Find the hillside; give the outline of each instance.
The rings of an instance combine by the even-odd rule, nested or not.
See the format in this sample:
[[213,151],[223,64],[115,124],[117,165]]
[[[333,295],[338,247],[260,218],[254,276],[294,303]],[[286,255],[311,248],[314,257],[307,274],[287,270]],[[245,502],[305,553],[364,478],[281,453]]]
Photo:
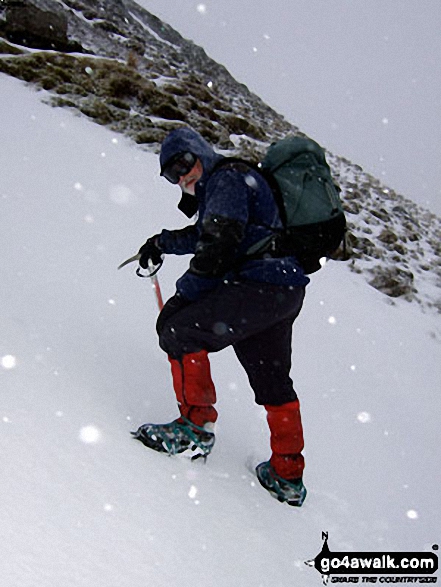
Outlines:
[[[131,269],[117,272],[116,266],[164,223],[176,227],[182,219],[175,208],[178,193],[157,177],[157,159],[117,134],[63,110],[50,108],[20,82],[0,73],[0,86],[6,99],[0,103],[0,164],[7,172],[0,177],[2,276],[0,359],[2,450],[0,454],[2,519],[0,527],[0,572],[2,587],[130,587],[141,584],[169,587],[211,586],[318,587],[321,577],[303,563],[320,552],[322,531],[328,531],[332,550],[405,551],[429,550],[439,537],[439,396],[441,331],[438,317],[422,313],[418,307],[399,299],[392,308],[386,298],[343,264],[332,263],[315,275],[295,331],[293,376],[303,405],[307,466],[304,477],[310,494],[301,511],[278,503],[259,487],[246,464],[268,457],[268,433],[263,411],[255,405],[245,376],[229,350],[212,356],[213,374],[218,390],[220,415],[216,447],[206,465],[163,457],[134,442],[128,433],[145,421],[168,421],[176,416],[167,361],[157,345],[154,324],[157,311],[149,283],[136,277]],[[189,260],[169,257],[159,276],[165,296],[173,292],[175,278]]]
[[[24,0],[18,3],[5,1],[0,7],[0,33],[5,38],[0,44],[0,70],[43,88],[49,103],[78,111],[116,132],[124,134],[149,151],[157,152],[160,142],[169,130],[184,124],[192,125],[223,152],[259,159],[269,142],[290,133],[299,134],[300,130],[287,121],[231,76],[226,69],[209,58],[202,48],[182,38],[180,34],[131,0],[91,1]],[[387,295],[392,304],[397,297],[418,303],[424,311],[439,313],[441,305],[440,219],[366,173],[360,166],[329,152],[329,162],[341,187],[350,226],[353,257],[349,265],[352,271],[362,274],[370,285]]]

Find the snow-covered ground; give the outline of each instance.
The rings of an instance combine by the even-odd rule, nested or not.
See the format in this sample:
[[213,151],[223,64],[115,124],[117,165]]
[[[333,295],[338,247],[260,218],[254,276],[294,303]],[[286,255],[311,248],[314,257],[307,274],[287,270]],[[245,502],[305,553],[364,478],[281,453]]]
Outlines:
[[[319,573],[303,564],[321,551],[323,531],[328,531],[331,551],[428,551],[439,539],[440,430],[441,332],[440,317],[423,315],[417,307],[401,301],[394,305],[341,264],[331,263],[314,277],[294,337],[293,376],[302,403],[306,442],[305,482],[310,493],[302,509],[291,508],[274,500],[259,486],[245,463],[268,458],[268,433],[263,409],[255,405],[245,376],[230,349],[211,357],[218,393],[219,420],[216,447],[206,464],[170,458],[151,452],[131,438],[129,432],[145,421],[168,421],[177,416],[166,357],[157,346],[154,327],[157,310],[149,281],[135,277],[132,266],[117,272],[117,264],[137,251],[144,239],[164,227],[182,226],[185,220],[175,209],[178,191],[159,178],[157,158],[115,134],[65,110],[54,109],[40,102],[43,96],[14,79],[0,75],[1,174],[0,178],[2,286],[0,310],[0,380],[1,474],[0,573],[2,587],[130,587],[141,584],[156,587],[188,587],[196,585],[260,587],[319,586]],[[173,292],[174,281],[189,259],[169,257],[159,275],[165,297]]]

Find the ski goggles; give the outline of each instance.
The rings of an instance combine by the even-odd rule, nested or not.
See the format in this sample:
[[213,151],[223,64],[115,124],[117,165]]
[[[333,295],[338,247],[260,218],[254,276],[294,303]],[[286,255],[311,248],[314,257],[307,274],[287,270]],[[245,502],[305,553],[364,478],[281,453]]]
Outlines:
[[172,184],[178,184],[181,177],[187,175],[196,164],[197,158],[192,152],[182,152],[169,159],[161,171],[161,175]]

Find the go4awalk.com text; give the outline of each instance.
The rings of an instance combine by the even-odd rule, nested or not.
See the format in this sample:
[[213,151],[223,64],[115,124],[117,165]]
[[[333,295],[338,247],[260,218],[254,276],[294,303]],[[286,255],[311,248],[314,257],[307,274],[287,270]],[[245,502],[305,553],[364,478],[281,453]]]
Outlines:
[[328,574],[333,571],[337,573],[339,571],[351,572],[370,571],[381,573],[406,573],[410,571],[415,572],[434,572],[437,568],[437,563],[432,553],[424,553],[420,555],[409,555],[409,553],[379,554],[377,553],[368,554],[363,552],[363,556],[343,554],[343,556],[334,553],[330,556],[326,556],[320,557],[320,571],[324,574]]
[[[324,544],[320,553],[312,560],[307,562],[308,565],[314,567],[322,576],[325,583],[329,581],[333,583],[413,583],[436,583],[438,578],[434,575],[438,569],[438,555],[434,552],[396,552],[392,553],[370,552],[333,552],[329,549],[327,533],[323,533]],[[438,550],[438,545],[434,545],[433,550]]]

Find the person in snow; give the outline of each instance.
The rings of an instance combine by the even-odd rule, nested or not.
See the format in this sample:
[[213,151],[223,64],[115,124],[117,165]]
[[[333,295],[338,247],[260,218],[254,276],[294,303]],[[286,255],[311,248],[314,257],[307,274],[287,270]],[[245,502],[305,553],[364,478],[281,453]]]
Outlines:
[[301,506],[307,493],[303,482],[304,459],[301,453],[304,445],[299,401],[290,376],[293,324],[301,309],[308,279],[295,257],[278,254],[271,237],[283,226],[271,188],[259,172],[243,163],[234,163],[216,153],[201,135],[189,128],[181,128],[171,132],[163,142],[160,155],[161,176],[183,190],[179,207],[189,218],[197,213],[197,222],[179,230],[164,230],[148,239],[139,251],[139,264],[144,269],[160,263],[165,254],[193,254],[188,270],[177,280],[175,293],[164,305],[157,322],[159,345],[168,355],[171,364],[173,384],[181,417],[167,425],[143,424],[134,435],[151,449],[170,454],[186,452],[195,457],[209,455],[215,443],[214,424],[217,418],[215,386],[211,378],[208,354],[232,346],[249,379],[257,404],[265,406],[270,433],[271,458],[255,467],[260,484],[281,502]]

